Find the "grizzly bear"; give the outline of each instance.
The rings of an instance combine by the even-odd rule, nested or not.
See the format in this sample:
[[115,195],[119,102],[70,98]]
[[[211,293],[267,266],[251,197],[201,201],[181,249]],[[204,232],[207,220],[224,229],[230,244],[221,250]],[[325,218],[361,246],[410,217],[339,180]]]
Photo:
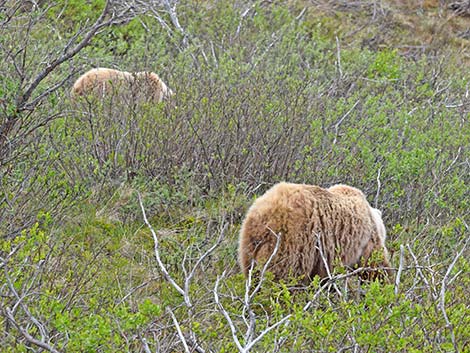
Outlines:
[[[299,277],[307,284],[316,274],[321,278],[328,277],[337,265],[348,267],[360,266],[389,267],[388,253],[384,243],[386,234],[380,211],[371,207],[362,191],[347,185],[336,185],[326,189],[318,186],[283,182],[275,185],[263,195],[257,199],[249,209],[241,227],[239,243],[239,260],[242,271],[246,276],[251,268],[265,264],[271,256],[278,243],[278,250],[272,257],[267,269],[273,273],[276,279],[286,279],[290,276]],[[372,256],[374,252],[378,252],[378,260],[373,260],[376,256]]]
[[153,72],[139,72],[133,73],[106,68],[96,68],[87,72],[77,79],[73,86],[71,93],[72,96],[85,96],[91,94],[97,98],[103,98],[115,94],[133,99],[138,102],[147,101],[157,103],[173,95],[173,91]]

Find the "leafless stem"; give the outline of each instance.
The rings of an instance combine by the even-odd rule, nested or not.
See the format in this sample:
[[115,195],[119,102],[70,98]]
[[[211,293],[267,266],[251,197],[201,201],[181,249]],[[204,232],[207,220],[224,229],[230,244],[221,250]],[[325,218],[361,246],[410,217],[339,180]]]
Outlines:
[[148,343],[144,336],[142,339],[141,337],[141,340],[145,353],[151,353],[150,346],[149,348]]
[[[158,265],[166,280],[183,296],[185,305],[188,309],[190,317],[192,314],[193,305],[190,298],[190,285],[196,271],[204,260],[213,252],[223,239],[228,226],[226,222],[222,227],[218,239],[203,255],[199,257],[189,274],[184,265],[183,270],[185,278],[184,283],[184,289],[176,283],[169,273],[164,264],[161,260],[159,252],[159,242],[156,233],[147,218],[140,193],[138,193],[139,202],[145,223],[151,232],[154,242],[154,251],[156,260]],[[172,311],[170,308],[168,308],[173,320],[179,336],[185,348],[185,352],[190,352],[188,341],[183,334],[181,328]],[[195,335],[191,330],[189,340],[193,351],[204,353],[204,350],[197,344]],[[184,263],[187,255],[186,251],[185,253],[183,263]],[[140,286],[146,285],[148,283],[145,283]]]
[[46,342],[35,339],[34,337],[30,335],[28,331],[19,325],[16,321],[10,309],[6,307],[5,312],[6,316],[10,323],[14,326],[15,326],[28,342],[48,351],[54,353],[60,353],[60,352],[48,344]]
[[455,163],[456,163],[460,156],[462,148],[462,146],[459,146],[457,153],[454,159],[453,159],[449,165],[443,173],[443,174],[447,174],[452,168]]
[[216,283],[214,289],[214,296],[215,302],[227,321],[229,325],[232,335],[233,340],[237,347],[240,353],[246,353],[268,333],[277,327],[288,321],[291,318],[292,314],[287,315],[275,323],[265,328],[258,336],[253,339],[251,333],[247,338],[249,339],[244,343],[247,344],[243,347],[238,338],[237,334],[237,330],[234,325],[233,321],[228,313],[220,302],[218,294],[218,288],[220,281],[225,275],[225,270],[222,276],[217,277]]
[[[24,302],[24,300],[28,295],[23,294],[20,296],[14,286],[7,272],[5,270],[5,277],[9,288],[11,293],[13,294],[17,301],[13,307],[12,315],[16,312],[17,308],[21,306],[21,307],[28,318],[38,329],[41,334],[43,341],[47,336],[47,334],[43,324],[36,319],[31,313],[27,306]],[[30,280],[32,284],[34,282],[38,272],[36,272],[34,277]],[[25,292],[28,293],[28,290]]]
[[398,294],[401,276],[402,270],[403,272],[404,260],[404,247],[402,243],[400,246],[400,257],[399,266],[395,281],[395,295],[397,295]]
[[335,125],[334,127],[335,129],[335,137],[333,141],[333,144],[336,144],[338,136],[340,126],[343,122],[355,108],[359,103],[361,101],[357,100],[354,105],[341,117]]
[[176,0],[173,5],[171,5],[169,0],[164,0],[164,4],[167,11],[170,17],[171,21],[174,26],[183,36],[183,46],[187,47],[188,43],[188,36],[184,29],[183,28],[180,23],[177,15],[176,8],[178,1]]
[[157,263],[165,278],[177,291],[179,293],[184,297],[185,302],[188,307],[191,307],[191,303],[184,290],[176,283],[167,270],[165,264],[161,260],[159,252],[159,243],[157,235],[152,226],[149,222],[146,215],[145,209],[143,205],[142,200],[140,193],[138,193],[139,203],[145,223],[150,231],[152,235],[154,243],[154,252]]
[[89,29],[88,32],[82,40],[68,52],[66,48],[61,56],[48,63],[44,69],[34,78],[32,82],[25,90],[23,94],[19,99],[17,103],[18,110],[29,109],[34,107],[27,103],[28,99],[30,98],[33,92],[37,87],[55,68],[76,55],[89,43],[98,30],[113,23],[114,17],[113,16],[105,22],[106,15],[110,14],[111,4],[111,0],[107,0],[104,8],[99,17]]
[[185,286],[185,292],[189,293],[189,288],[190,282],[194,276],[195,272],[205,258],[206,258],[219,246],[225,235],[225,233],[228,227],[228,223],[225,223],[220,232],[219,236],[217,240],[211,248],[210,248],[201,256],[199,258],[189,274],[186,278],[184,288]]
[[243,21],[250,11],[255,8],[258,4],[256,2],[243,11],[243,12],[240,17],[239,23],[236,31],[235,36],[238,36],[241,30],[242,24]]
[[458,346],[456,340],[454,331],[453,326],[448,317],[445,307],[445,298],[446,288],[447,282],[451,272],[458,260],[461,256],[466,248],[470,238],[467,238],[461,250],[457,253],[452,262],[449,266],[441,283],[440,299],[439,303],[439,307],[446,323],[446,328],[450,330],[451,339],[455,352],[459,352]]
[[299,14],[300,15],[297,15],[295,19],[297,20],[297,21],[301,19],[306,12],[307,8],[308,7],[304,7]]
[[292,316],[292,314],[289,314],[284,317],[272,325],[268,327],[264,330],[253,340],[248,344],[246,346],[243,352],[249,352],[250,349],[258,342],[268,333],[277,327],[288,321]]
[[341,52],[339,40],[337,36],[336,36],[337,54],[337,65],[339,74],[339,78],[341,79],[343,78],[343,74],[341,64]]
[[156,279],[155,277],[151,279],[142,283],[139,285],[133,288],[116,304],[119,305],[126,301],[130,296],[138,290],[146,286],[152,281]]
[[[318,249],[323,263],[329,279],[332,279],[332,275],[330,269],[330,267],[323,251],[323,245],[321,239],[321,237],[319,233],[315,233],[315,235],[317,239],[317,244],[318,244],[316,248]],[[342,296],[341,292],[334,281],[333,283],[332,281],[333,287],[340,297],[341,296]]]
[[269,266],[277,253],[279,249],[280,243],[280,235],[276,234],[271,228],[267,227],[267,228],[271,233],[271,234],[277,238],[276,243],[274,248],[270,256],[264,265],[261,271],[257,285],[250,295],[249,300],[250,302],[259,291],[264,281],[266,272]]
[[381,183],[380,178],[382,166],[380,166],[377,173],[377,179],[376,177],[377,185],[377,191],[374,200],[374,207],[377,208],[378,208],[378,201],[381,188]]
[[255,263],[253,261],[248,272],[248,277],[245,282],[244,308],[244,312],[247,312],[248,314],[247,330],[245,334],[245,342],[250,342],[253,338],[255,330],[256,324],[256,316],[252,309],[251,303],[254,297],[260,290],[265,278],[265,274],[269,266],[279,249],[280,243],[280,235],[276,234],[273,230],[268,227],[268,230],[277,238],[276,243],[274,248],[270,256],[264,265],[262,269],[258,279],[258,283],[254,290],[250,293],[253,276],[253,272]]
[[21,243],[15,246],[4,258],[2,257],[0,257],[0,269],[7,264],[8,260],[24,245],[24,242],[21,242]]
[[178,334],[179,337],[182,343],[186,353],[190,353],[190,351],[185,338],[183,335],[181,328],[173,312],[169,307],[168,310],[168,311],[170,315],[177,330]]
[[268,228],[269,230],[277,239],[276,244],[270,256],[264,265],[261,271],[258,279],[258,283],[254,290],[250,293],[254,264],[250,268],[245,285],[244,306],[244,311],[248,312],[249,319],[247,325],[247,330],[244,337],[245,343],[245,347],[241,344],[237,334],[237,330],[229,314],[220,302],[218,293],[218,289],[220,281],[225,275],[225,270],[222,276],[218,277],[214,289],[214,296],[215,302],[226,319],[231,331],[233,340],[239,351],[244,353],[247,352],[268,333],[277,327],[288,321],[292,315],[291,314],[287,315],[275,323],[267,327],[255,337],[254,336],[256,324],[256,316],[251,307],[251,303],[256,293],[260,290],[261,286],[264,281],[266,272],[279,249],[280,243],[280,235],[276,234],[272,229]]
[[420,276],[421,280],[425,283],[427,288],[429,288],[430,293],[434,300],[437,300],[438,295],[436,294],[434,289],[430,286],[429,282],[426,277],[423,273],[419,264],[416,256],[412,250],[409,244],[407,244],[407,249],[414,261],[417,274]]
[[214,294],[214,300],[219,309],[222,313],[227,321],[228,324],[232,335],[232,338],[239,351],[240,352],[244,352],[244,349],[241,344],[239,340],[237,335],[237,331],[233,322],[230,316],[221,303],[219,299],[218,290],[219,285],[221,278],[225,277],[225,270],[222,274],[222,276],[218,276],[215,284],[213,292]]

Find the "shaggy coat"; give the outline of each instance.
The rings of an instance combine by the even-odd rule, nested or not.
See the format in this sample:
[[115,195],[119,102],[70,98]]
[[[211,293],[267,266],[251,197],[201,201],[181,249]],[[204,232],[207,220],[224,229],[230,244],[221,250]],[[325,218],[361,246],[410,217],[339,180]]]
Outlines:
[[[239,261],[245,276],[253,265],[262,265],[269,259],[275,248],[279,236],[279,247],[268,267],[277,279],[285,279],[290,276],[303,277],[305,282],[311,281],[316,274],[325,279],[338,264],[350,267],[357,265],[388,267],[388,253],[384,243],[386,235],[380,211],[371,207],[360,190],[346,185],[336,185],[328,189],[310,185],[286,183],[282,182],[274,186],[255,201],[248,211],[240,232],[239,249]],[[380,251],[380,263],[370,264],[369,258],[375,250]]]
[[168,87],[154,72],[141,72],[133,73],[106,68],[96,68],[87,72],[77,79],[74,84],[71,92],[72,96],[82,96],[92,94],[100,98],[115,94],[126,94],[130,97],[138,101],[149,101],[157,103],[174,94]]

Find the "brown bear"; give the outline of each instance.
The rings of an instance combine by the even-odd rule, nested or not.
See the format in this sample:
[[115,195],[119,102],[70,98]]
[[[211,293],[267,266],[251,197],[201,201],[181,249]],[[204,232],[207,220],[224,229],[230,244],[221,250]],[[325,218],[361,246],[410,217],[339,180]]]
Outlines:
[[[385,244],[386,234],[380,211],[371,207],[360,190],[346,185],[336,185],[326,189],[317,186],[282,182],[275,185],[263,195],[257,199],[249,209],[241,227],[239,243],[239,261],[242,270],[246,276],[252,267],[263,265],[272,255],[279,238],[278,250],[267,267],[274,275],[276,279],[286,279],[290,276],[301,277],[306,284],[316,275],[322,278],[328,277],[336,265],[348,267],[360,266],[389,267],[388,253]],[[379,252],[378,256],[370,256],[375,252]]]
[[77,79],[73,86],[71,93],[72,96],[83,96],[91,94],[98,98],[103,98],[115,94],[124,95],[137,101],[148,101],[157,103],[173,95],[173,91],[153,72],[139,72],[133,73],[106,68],[96,68],[87,72]]

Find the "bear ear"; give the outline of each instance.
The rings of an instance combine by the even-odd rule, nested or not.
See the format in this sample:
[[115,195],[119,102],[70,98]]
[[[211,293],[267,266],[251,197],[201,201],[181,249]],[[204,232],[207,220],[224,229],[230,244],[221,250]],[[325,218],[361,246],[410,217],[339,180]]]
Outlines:
[[380,209],[374,208],[372,206],[372,210],[377,213],[381,218],[382,216],[382,211]]

